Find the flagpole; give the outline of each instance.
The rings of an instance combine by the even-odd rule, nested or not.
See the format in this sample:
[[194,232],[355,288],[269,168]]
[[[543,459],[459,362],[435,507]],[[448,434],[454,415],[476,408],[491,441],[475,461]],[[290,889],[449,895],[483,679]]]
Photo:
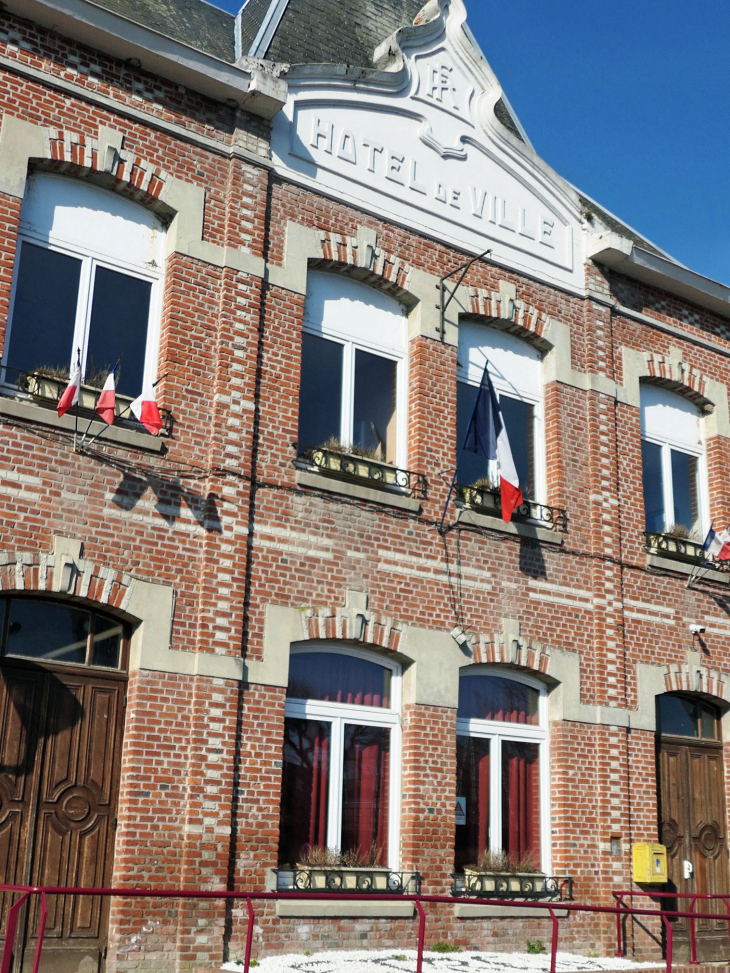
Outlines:
[[463,442],[458,456],[456,465],[447,497],[444,507],[440,524],[438,529],[440,533],[443,532],[444,523],[449,503],[451,499],[454,489],[459,466],[464,452],[466,443],[474,418],[479,399],[482,392],[484,379],[484,374],[487,370],[489,363],[488,358],[485,363],[484,369],[470,419],[467,426]]
[[[80,387],[78,393],[76,400],[74,434],[74,452],[78,451],[77,450],[78,424],[79,418],[80,396]],[[77,360],[79,380],[79,386],[81,383],[81,370],[80,347],[77,350]]]

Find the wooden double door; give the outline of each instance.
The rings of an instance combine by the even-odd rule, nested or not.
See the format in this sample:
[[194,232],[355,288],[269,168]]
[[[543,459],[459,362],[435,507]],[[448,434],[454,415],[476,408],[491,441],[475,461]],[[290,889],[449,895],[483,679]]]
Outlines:
[[[126,684],[126,675],[120,672],[100,673],[73,666],[56,666],[6,658],[0,661],[0,883],[86,887],[108,887],[111,877]],[[45,973],[95,973],[103,968],[110,900],[96,896],[49,896],[41,971]],[[13,973],[32,969],[39,915],[39,899],[35,897],[26,917],[22,912],[14,948]],[[3,937],[12,896],[6,893],[0,902]]]
[[[728,858],[727,824],[724,791],[723,749],[720,740],[692,741],[678,737],[661,735],[659,747],[660,807],[661,842],[668,848],[669,891],[707,893],[730,893]],[[721,920],[696,920],[696,933],[699,961],[730,960],[728,922]],[[673,923],[675,955],[678,960],[689,960],[689,920],[679,919]],[[699,901],[695,911],[726,912],[722,902],[713,903],[707,910]],[[670,908],[685,911],[689,905],[689,900],[671,900]]]

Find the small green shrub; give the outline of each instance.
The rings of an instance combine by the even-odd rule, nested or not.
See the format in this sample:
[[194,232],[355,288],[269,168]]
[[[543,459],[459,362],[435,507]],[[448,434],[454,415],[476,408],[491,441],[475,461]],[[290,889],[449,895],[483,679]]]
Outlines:
[[255,967],[259,965],[259,963],[258,959],[254,958],[252,958],[250,962],[250,967]]
[[526,942],[527,954],[541,954],[546,952],[545,946],[542,940],[538,939],[533,941],[528,939]]
[[431,947],[431,951],[441,953],[454,953],[461,952],[462,950],[461,946],[454,944],[439,941]]
[[590,958],[598,958],[600,954],[597,950],[589,949],[587,952],[587,957]]
[[395,960],[402,961],[406,961],[408,957],[404,954],[393,954],[391,958]]

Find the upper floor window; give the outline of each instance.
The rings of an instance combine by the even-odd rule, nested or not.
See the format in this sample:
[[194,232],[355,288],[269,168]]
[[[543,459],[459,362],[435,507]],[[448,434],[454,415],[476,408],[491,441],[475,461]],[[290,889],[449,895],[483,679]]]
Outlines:
[[406,312],[399,303],[380,291],[348,278],[330,273],[310,272],[308,279],[302,351],[298,442],[300,450],[328,444],[334,450],[355,446],[374,459],[403,466],[406,455]]
[[[511,334],[480,323],[464,322],[459,325],[459,344],[457,382],[457,449],[461,448],[474,407],[485,364],[489,361],[489,372],[498,398],[522,492],[525,499],[544,501],[545,483],[543,428],[542,363],[539,351]],[[495,462],[465,451],[460,461],[458,478],[461,485],[479,484],[495,490],[500,486]]]
[[391,662],[372,659],[355,650],[335,651],[325,647],[292,652],[285,715],[279,857],[280,864],[298,865],[313,848],[345,852],[353,863],[396,866],[398,857],[399,725],[400,669]]
[[713,741],[719,739],[719,712],[716,706],[698,697],[664,694],[657,697],[658,709],[658,733]]
[[163,223],[144,207],[122,197],[79,180],[48,174],[37,174],[30,177],[22,208],[18,250],[3,361],[3,381],[16,386],[20,374],[43,369],[59,375],[68,370],[80,349],[83,375],[86,381],[102,380],[118,360],[117,391],[135,397],[141,392],[144,378],[156,379],[159,336],[159,314],[165,238]]
[[641,421],[643,478],[646,530],[653,533],[677,531],[684,536],[692,535],[699,540],[705,533],[707,508],[705,478],[704,445],[698,408],[679,395],[661,388],[646,385],[641,388]]
[[477,864],[481,854],[490,850],[496,857],[501,852],[524,871],[549,868],[549,832],[547,798],[546,694],[542,685],[528,677],[507,676],[481,668],[461,671],[457,720],[457,767],[455,865],[457,869]]

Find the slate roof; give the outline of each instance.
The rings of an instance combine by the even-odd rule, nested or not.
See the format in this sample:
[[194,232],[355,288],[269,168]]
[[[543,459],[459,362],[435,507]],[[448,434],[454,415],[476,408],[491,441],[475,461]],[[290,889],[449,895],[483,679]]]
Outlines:
[[230,63],[235,60],[234,16],[202,0],[92,0],[96,5],[153,30]]

